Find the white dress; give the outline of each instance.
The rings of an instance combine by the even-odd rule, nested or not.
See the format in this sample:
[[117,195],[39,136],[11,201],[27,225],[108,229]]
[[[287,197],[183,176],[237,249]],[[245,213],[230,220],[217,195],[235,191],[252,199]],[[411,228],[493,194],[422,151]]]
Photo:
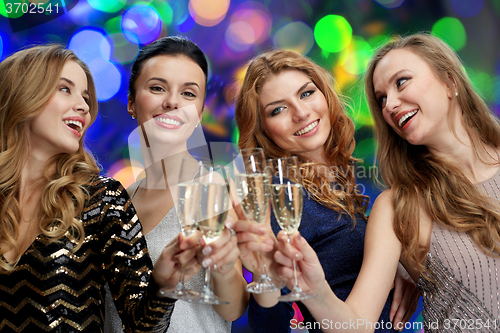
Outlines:
[[[176,301],[169,328],[166,332],[173,333],[180,333],[187,332],[191,333],[204,332],[208,333],[231,332],[231,326],[232,322],[224,320],[213,308],[211,305],[190,303],[183,301]],[[164,247],[173,239],[178,235],[181,229],[176,210],[174,206],[160,222],[155,228],[145,235],[149,252],[153,263],[155,263]],[[107,285],[106,286],[106,294],[105,333],[114,333],[123,332],[120,318],[114,305],[112,297]],[[200,272],[186,282],[186,287],[201,292],[204,284],[205,269],[202,267]],[[135,194],[139,186],[140,180],[132,185],[136,186],[131,197],[132,198]]]

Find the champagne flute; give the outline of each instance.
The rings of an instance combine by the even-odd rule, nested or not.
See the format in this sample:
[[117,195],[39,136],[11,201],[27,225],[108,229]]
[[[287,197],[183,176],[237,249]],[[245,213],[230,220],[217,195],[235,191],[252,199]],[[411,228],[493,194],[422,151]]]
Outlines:
[[[229,179],[230,172],[229,167],[222,165],[214,165],[203,161],[199,163],[198,177],[194,180],[199,184],[200,200],[201,205],[199,209],[198,224],[198,229],[200,230],[205,243],[209,244],[217,239],[223,231],[225,222],[230,206]],[[205,274],[205,281],[202,293],[200,295],[200,299],[196,302],[207,304],[228,304],[230,303],[221,299],[213,293],[211,283],[211,268],[207,266]]]
[[[301,221],[303,204],[303,189],[297,156],[287,157],[268,160],[268,166],[266,169],[271,179],[271,201],[275,216],[279,225],[288,235],[288,241],[290,241],[290,236],[298,230]],[[318,295],[303,292],[298,283],[296,267],[296,261],[293,259],[294,281],[294,285],[292,290],[289,294],[279,297],[278,300],[287,302],[303,300],[315,297]]]
[[[251,222],[259,224],[263,224],[269,210],[269,184],[268,177],[265,172],[265,160],[264,153],[262,148],[250,148],[246,149],[241,149],[239,153],[233,153],[233,167],[238,197],[243,211],[247,219]],[[284,286],[284,282],[279,283],[272,280],[267,274],[267,270],[262,258],[262,253],[259,251],[259,257],[261,272],[260,278],[258,282],[253,282],[247,285],[246,289],[248,292],[260,294],[260,293],[271,292],[279,290]]]
[[[181,232],[185,237],[189,237],[197,230],[198,220],[198,210],[200,198],[200,192],[199,190],[200,184],[193,181],[193,174],[198,171],[193,171],[193,168],[188,166],[193,164],[193,159],[184,157],[181,162],[181,165],[178,182],[177,197],[175,201],[177,205],[176,209],[181,227]],[[194,290],[186,289],[184,279],[185,272],[184,267],[181,267],[179,282],[175,288],[169,289],[160,289],[160,296],[192,302],[200,300],[200,294]]]

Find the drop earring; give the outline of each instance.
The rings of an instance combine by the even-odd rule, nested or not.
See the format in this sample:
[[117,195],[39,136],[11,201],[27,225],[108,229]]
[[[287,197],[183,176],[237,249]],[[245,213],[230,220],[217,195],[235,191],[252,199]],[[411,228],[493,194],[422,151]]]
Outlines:
[[455,92],[455,96],[458,97],[458,92]]

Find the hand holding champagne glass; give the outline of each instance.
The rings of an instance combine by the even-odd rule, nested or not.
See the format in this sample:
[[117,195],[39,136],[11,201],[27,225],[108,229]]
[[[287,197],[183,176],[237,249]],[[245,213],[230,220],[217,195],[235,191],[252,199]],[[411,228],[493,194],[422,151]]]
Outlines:
[[[280,227],[290,236],[298,230],[301,221],[303,204],[303,189],[299,167],[298,160],[296,156],[287,157],[268,160],[267,170],[271,183],[271,201],[275,216]],[[289,294],[279,297],[278,300],[287,302],[303,300],[315,297],[318,295],[303,292],[298,283],[296,268],[296,260],[293,261],[294,279],[294,285],[292,290]]]
[[[193,169],[189,167],[189,160],[182,158],[181,165],[178,181],[178,188],[176,202],[176,208],[181,226],[181,232],[185,237],[189,237],[197,230],[198,220],[198,213],[200,198],[199,184],[193,181]],[[161,289],[160,294],[161,296],[192,302],[198,301],[200,298],[200,294],[193,290],[187,289],[185,286],[184,279],[185,271],[183,266],[181,269],[179,281],[176,287],[172,289]]]
[[[263,224],[269,211],[269,179],[265,172],[265,158],[262,148],[251,148],[249,149],[242,149],[240,152],[233,155],[233,164],[238,197],[243,211],[247,219],[254,223]],[[283,282],[279,283],[273,281],[267,274],[267,270],[262,258],[262,252],[259,253],[261,272],[260,280],[257,282],[253,282],[247,285],[246,290],[252,293],[260,293],[277,291],[283,286]]]
[[[229,167],[222,165],[213,165],[209,162],[199,162],[198,176],[193,180],[199,184],[199,189],[200,197],[198,213],[198,229],[201,231],[204,241],[208,244],[217,239],[221,234],[224,228],[224,225],[230,206],[229,179],[230,175]],[[225,301],[214,295],[211,285],[211,270],[210,266],[206,268],[205,283],[200,298],[199,303],[214,304],[229,304],[229,302]]]

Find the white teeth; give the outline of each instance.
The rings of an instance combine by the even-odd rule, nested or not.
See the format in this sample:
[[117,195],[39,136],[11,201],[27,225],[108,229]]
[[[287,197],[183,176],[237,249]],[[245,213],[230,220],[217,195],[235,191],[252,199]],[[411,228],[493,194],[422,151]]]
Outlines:
[[154,119],[156,120],[163,123],[173,125],[182,125],[182,122],[177,121],[170,118],[169,118],[158,117]]
[[404,121],[410,117],[414,115],[419,111],[417,110],[413,110],[415,111],[412,111],[406,114],[402,117],[400,119],[398,123],[399,127],[401,127]]
[[75,129],[79,132],[81,132],[81,131],[83,127],[82,123],[80,121],[72,120],[64,120],[64,123],[69,126],[71,124],[75,125],[79,128]]
[[305,128],[294,133],[294,136],[299,136],[303,135],[307,133],[313,129],[318,125],[319,121],[318,120],[312,123],[308,126]]

